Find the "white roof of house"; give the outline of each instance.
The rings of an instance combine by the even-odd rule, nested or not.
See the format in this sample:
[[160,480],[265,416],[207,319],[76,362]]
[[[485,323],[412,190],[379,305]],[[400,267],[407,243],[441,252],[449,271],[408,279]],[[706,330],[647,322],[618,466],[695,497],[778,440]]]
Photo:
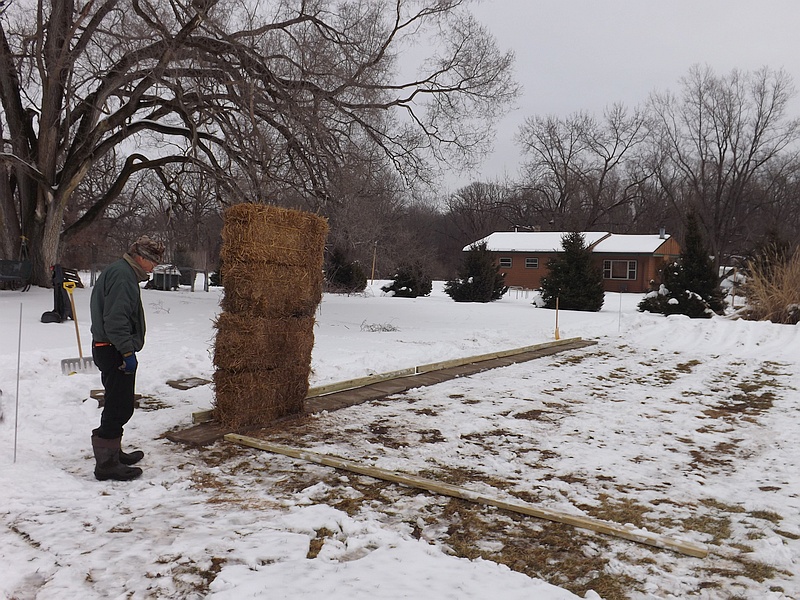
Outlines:
[[[488,251],[499,252],[558,252],[562,250],[562,237],[567,234],[563,232],[496,232],[465,247],[465,252],[475,245],[486,242]],[[610,234],[606,232],[584,232],[584,238],[586,245],[590,245]]]
[[[488,250],[495,252],[524,252],[539,253],[560,252],[562,248],[562,239],[566,232],[496,232],[465,247],[465,252],[475,245],[486,242]],[[662,238],[658,234],[644,235],[613,234],[606,232],[583,232],[584,239],[587,246],[595,244],[593,251],[603,253],[623,253],[627,254],[655,252],[670,236],[666,235]]]
[[598,243],[592,250],[597,253],[621,253],[628,254],[645,253],[652,254],[663,244],[668,240],[670,236],[666,234],[662,237],[657,234],[648,235],[624,234],[613,234]]

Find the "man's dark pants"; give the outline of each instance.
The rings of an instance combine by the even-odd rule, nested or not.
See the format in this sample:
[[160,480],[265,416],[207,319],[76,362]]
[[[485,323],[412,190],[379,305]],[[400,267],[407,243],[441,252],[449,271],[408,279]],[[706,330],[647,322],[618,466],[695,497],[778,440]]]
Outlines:
[[97,346],[93,343],[92,352],[93,358],[95,363],[101,371],[101,378],[104,388],[104,406],[102,414],[100,427],[92,432],[98,437],[106,439],[117,439],[122,437],[124,425],[129,421],[133,414],[134,408],[135,373],[127,374],[118,368],[123,364],[122,356],[113,345],[105,345]]

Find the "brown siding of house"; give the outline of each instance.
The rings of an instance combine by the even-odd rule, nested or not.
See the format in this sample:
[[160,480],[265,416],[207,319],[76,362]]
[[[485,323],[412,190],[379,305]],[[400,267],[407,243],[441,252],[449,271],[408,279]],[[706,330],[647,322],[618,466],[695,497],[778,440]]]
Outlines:
[[[680,248],[675,238],[669,238],[652,254],[594,254],[595,262],[602,271],[604,260],[635,260],[637,264],[637,278],[633,280],[621,280],[603,279],[604,290],[610,292],[644,293],[650,290],[652,281],[658,283],[660,279],[660,272],[665,263],[677,260],[680,255]],[[548,274],[547,264],[558,253],[495,252],[495,262],[499,265],[500,258],[512,258],[511,268],[500,268],[500,272],[504,273],[506,285],[528,289],[537,289],[541,287],[541,279]],[[525,269],[525,258],[538,258],[539,266],[535,269]]]
[[[500,272],[505,274],[505,282],[508,287],[520,287],[526,289],[538,289],[541,285],[541,278],[548,274],[547,264],[555,255],[555,253],[537,253],[515,252],[497,252],[495,255],[495,261],[499,266],[500,258],[512,258],[512,264],[511,268],[500,267]],[[525,267],[526,258],[538,258],[538,268],[533,269]]]

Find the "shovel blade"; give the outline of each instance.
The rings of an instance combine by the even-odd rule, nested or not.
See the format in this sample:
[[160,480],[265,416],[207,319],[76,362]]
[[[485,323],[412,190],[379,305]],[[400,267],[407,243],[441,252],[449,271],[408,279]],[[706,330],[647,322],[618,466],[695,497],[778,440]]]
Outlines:
[[82,358],[75,358],[63,359],[61,362],[62,373],[66,375],[71,375],[79,373],[95,373],[99,371],[91,357],[84,357]]

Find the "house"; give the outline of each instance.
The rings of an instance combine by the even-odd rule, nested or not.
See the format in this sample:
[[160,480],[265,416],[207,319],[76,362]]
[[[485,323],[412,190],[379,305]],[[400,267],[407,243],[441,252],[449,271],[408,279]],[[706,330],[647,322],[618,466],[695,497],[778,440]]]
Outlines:
[[[642,293],[650,290],[650,281],[660,281],[659,272],[665,263],[677,260],[680,255],[680,247],[672,237],[664,233],[648,235],[614,234],[607,232],[583,232],[584,240],[596,258],[596,264],[603,270],[604,291]],[[563,232],[496,232],[465,247],[465,251],[477,244],[485,242],[488,250],[494,252],[498,264],[508,286],[535,289],[540,287],[542,277],[547,276],[547,262],[561,253]]]

